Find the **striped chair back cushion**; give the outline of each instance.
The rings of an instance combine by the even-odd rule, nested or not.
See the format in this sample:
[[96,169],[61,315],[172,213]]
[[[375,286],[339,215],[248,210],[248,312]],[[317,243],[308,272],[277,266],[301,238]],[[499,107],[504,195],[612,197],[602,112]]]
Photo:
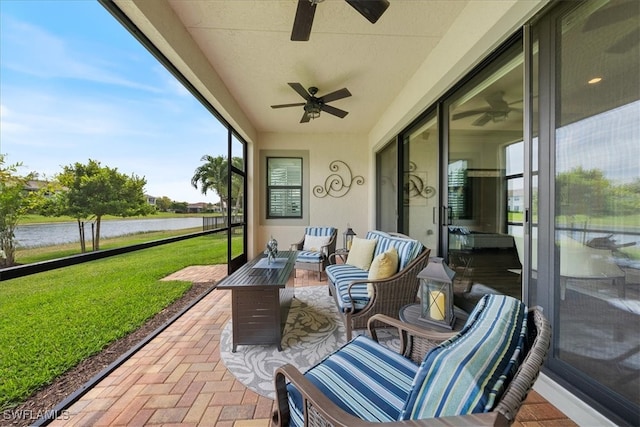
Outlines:
[[335,229],[334,227],[306,227],[305,230],[305,235],[316,236],[331,236],[333,233]]
[[373,258],[383,253],[392,247],[395,247],[398,253],[399,264],[398,267],[398,271],[402,270],[422,252],[423,248],[422,243],[414,239],[410,239],[394,236],[384,232],[376,230],[372,230],[367,233],[366,238],[369,239],[375,239],[378,241],[374,253]]
[[460,333],[431,350],[425,357],[414,380],[411,393],[401,413],[400,420],[409,420],[487,412],[492,410],[517,369],[523,356],[522,348],[525,343],[527,311],[526,306],[517,299],[502,295],[486,295],[483,296]]

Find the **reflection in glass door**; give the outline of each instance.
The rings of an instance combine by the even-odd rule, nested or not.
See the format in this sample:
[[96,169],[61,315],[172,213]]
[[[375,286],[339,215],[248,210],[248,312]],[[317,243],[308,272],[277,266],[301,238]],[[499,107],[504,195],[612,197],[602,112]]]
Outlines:
[[639,42],[640,2],[587,2],[566,12],[554,21],[555,47],[556,108],[551,131],[555,166],[554,248],[559,264],[553,276],[555,304],[559,325],[553,330],[557,358],[582,374],[591,384],[599,383],[606,392],[597,397],[631,425],[638,425],[640,402],[640,252],[637,247],[640,240],[640,120],[640,55]]
[[440,174],[439,163],[440,155],[437,122],[435,112],[407,131],[402,137],[403,149],[403,229],[406,234],[422,242],[426,247],[431,249],[431,256],[439,256],[439,200],[438,193]]
[[[447,192],[446,226],[448,263],[455,269],[459,283],[467,287],[474,283],[484,284],[501,293],[522,298],[521,278],[522,262],[514,237],[508,234],[508,223],[520,217],[516,212],[521,206],[518,197],[523,189],[522,180],[506,179],[516,177],[515,170],[522,176],[523,170],[522,152],[523,130],[523,54],[521,44],[516,43],[446,101],[443,106],[448,115]],[[519,158],[514,156],[515,151],[521,153]]]

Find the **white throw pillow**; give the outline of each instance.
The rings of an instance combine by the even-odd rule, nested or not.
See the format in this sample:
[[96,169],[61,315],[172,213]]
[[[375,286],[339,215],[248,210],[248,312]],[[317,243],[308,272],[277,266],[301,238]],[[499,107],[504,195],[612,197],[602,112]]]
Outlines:
[[313,251],[320,252],[323,246],[326,246],[329,242],[332,236],[319,236],[305,235],[303,247],[303,251]]
[[366,271],[368,271],[370,267],[377,242],[375,239],[366,239],[355,237],[354,236],[351,248],[347,257],[346,264],[354,266]]
[[[399,258],[397,250],[394,246],[374,258],[370,267],[369,272],[368,279],[372,280],[385,279],[392,276],[397,272],[399,263]],[[373,296],[373,286],[370,284],[367,285],[369,298]]]

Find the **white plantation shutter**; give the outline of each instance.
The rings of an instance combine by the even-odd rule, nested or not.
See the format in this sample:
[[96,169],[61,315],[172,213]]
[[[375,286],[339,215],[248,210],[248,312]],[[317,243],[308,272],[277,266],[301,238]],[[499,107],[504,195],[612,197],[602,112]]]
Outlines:
[[277,158],[269,157],[267,160],[267,193],[268,197],[267,218],[302,218],[302,158]]

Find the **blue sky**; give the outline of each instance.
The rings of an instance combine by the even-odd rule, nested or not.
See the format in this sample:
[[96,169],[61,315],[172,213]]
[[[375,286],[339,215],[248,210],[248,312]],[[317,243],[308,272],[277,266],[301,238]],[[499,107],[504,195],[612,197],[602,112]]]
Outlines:
[[63,166],[92,159],[127,174],[134,174],[147,178],[146,193],[156,196],[167,196],[173,200],[191,202],[217,202],[218,196],[210,192],[205,196],[191,186],[190,180],[203,154],[218,155],[226,153],[226,131],[211,114],[95,0],[58,1],[30,0],[0,0],[0,153],[5,154],[7,163],[23,162],[22,174],[33,171],[48,179],[61,171]]

